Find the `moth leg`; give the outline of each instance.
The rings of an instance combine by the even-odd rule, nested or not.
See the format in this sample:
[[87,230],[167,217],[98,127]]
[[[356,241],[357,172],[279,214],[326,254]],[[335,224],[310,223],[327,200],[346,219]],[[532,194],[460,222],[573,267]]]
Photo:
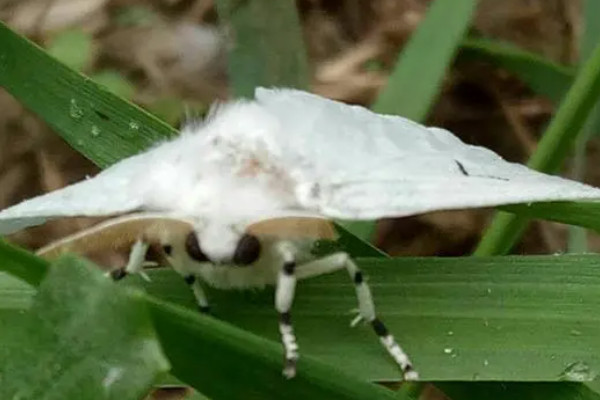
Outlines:
[[142,240],[138,239],[131,248],[127,265],[123,268],[116,269],[110,272],[111,277],[115,280],[119,280],[130,274],[140,274],[144,279],[149,280],[148,276],[143,272],[143,267],[145,260],[146,254],[149,248],[149,244]]
[[296,264],[293,247],[288,242],[281,242],[279,248],[282,258],[283,264],[278,276],[277,284],[275,294],[275,307],[279,314],[279,328],[284,349],[284,367],[282,372],[285,377],[289,379],[294,377],[296,373],[296,364],[299,357],[298,348],[292,324],[290,312],[294,297],[296,284],[297,280],[295,274]]
[[414,380],[418,379],[418,373],[414,370],[410,361],[407,355],[397,343],[392,335],[381,320],[377,316],[372,295],[369,286],[365,280],[362,272],[347,253],[337,253],[302,265],[299,269],[304,277],[319,275],[320,270],[322,274],[334,271],[338,269],[345,268],[354,283],[359,309],[359,317],[353,321],[351,325],[356,325],[360,320],[364,320],[370,323],[375,332],[379,337],[380,341],[384,347],[400,367],[406,380]]
[[184,277],[185,282],[191,287],[193,293],[200,311],[207,314],[210,312],[210,308],[208,300],[204,289],[198,279],[193,275],[188,275]]

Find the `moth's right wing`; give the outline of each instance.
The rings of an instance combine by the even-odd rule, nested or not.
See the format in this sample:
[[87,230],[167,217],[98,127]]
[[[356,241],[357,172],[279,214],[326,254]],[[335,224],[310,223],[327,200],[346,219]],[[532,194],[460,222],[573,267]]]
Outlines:
[[139,179],[141,170],[146,166],[144,153],[121,161],[94,177],[46,194],[26,200],[16,205],[0,211],[0,235],[9,234],[28,227],[42,224],[50,219],[61,217],[86,216],[107,216],[130,212],[141,209],[144,204],[144,200],[135,189],[135,181]]

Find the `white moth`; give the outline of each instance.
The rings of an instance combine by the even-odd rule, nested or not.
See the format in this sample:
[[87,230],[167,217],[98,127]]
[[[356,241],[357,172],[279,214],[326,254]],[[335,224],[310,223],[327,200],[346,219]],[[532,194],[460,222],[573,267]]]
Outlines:
[[202,311],[209,307],[202,283],[221,288],[246,288],[276,285],[275,306],[280,315],[279,327],[285,355],[284,375],[294,377],[298,350],[290,313],[297,279],[345,268],[355,284],[360,319],[370,323],[407,380],[418,376],[407,356],[377,316],[370,291],[359,269],[347,254],[340,252],[316,260],[308,250],[317,238],[335,238],[334,230],[325,218],[368,219],[405,216],[434,211],[545,201],[600,199],[600,190],[580,183],[536,172],[518,164],[508,163],[489,150],[465,144],[447,130],[426,127],[400,117],[379,115],[357,106],[350,106],[301,91],[257,89],[253,101],[234,101],[215,107],[205,122],[186,125],[179,137],[115,164],[95,177],[54,192],[28,200],[0,212],[0,233],[6,234],[57,217],[126,215],[65,239],[40,251],[48,257],[66,251],[97,251],[99,246],[131,246],[130,259],[125,271],[116,271],[115,277],[140,271],[149,246],[157,246],[164,260],[189,282]]

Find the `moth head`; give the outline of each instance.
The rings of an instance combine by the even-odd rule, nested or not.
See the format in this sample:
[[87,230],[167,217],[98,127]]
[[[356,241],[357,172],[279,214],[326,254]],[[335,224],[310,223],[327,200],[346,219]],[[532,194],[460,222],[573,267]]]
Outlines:
[[243,266],[253,264],[261,255],[261,240],[256,236],[242,231],[233,226],[227,225],[205,225],[188,231],[184,237],[163,240],[162,249],[167,258],[171,263],[183,260],[177,260],[182,257],[188,262],[222,264],[231,264]]

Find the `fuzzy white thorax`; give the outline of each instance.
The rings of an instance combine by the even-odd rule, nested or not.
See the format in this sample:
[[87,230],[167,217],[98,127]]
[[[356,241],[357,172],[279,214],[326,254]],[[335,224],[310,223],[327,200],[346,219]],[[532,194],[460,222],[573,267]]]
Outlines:
[[152,208],[165,209],[177,209],[180,213],[190,215],[206,215],[215,220],[234,220],[242,217],[268,215],[272,210],[299,209],[294,192],[295,181],[287,172],[285,163],[279,157],[281,151],[273,137],[275,131],[281,128],[276,120],[255,103],[240,101],[219,106],[204,123],[193,123],[184,128],[180,137],[170,142],[164,143],[152,150],[153,160],[138,181],[138,191]]

